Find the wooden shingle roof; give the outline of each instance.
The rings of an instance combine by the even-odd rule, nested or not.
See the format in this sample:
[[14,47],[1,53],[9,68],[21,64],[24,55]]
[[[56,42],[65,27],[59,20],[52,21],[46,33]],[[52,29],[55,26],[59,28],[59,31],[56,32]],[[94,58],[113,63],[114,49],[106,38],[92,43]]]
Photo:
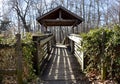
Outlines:
[[84,19],[70,11],[64,7],[63,6],[59,6],[50,11],[41,16],[38,17],[37,20],[39,23],[45,26],[68,26],[77,25],[81,23],[83,20],[84,22]]

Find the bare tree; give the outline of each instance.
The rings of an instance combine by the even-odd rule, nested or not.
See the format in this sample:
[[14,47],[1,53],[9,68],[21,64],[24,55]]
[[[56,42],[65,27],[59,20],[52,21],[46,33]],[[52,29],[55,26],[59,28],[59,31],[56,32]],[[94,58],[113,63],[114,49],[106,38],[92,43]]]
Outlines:
[[[61,5],[65,7],[71,11],[79,15],[80,16],[82,16],[85,20],[82,25],[82,26],[77,27],[80,28],[75,30],[81,30],[80,27],[82,27],[82,31],[85,32],[89,30],[91,28],[93,28],[105,25],[114,24],[120,24],[120,10],[119,12],[120,6],[120,1],[118,0],[84,0],[49,0],[51,1],[44,0],[6,0],[3,2],[7,2],[9,1],[10,4],[8,5],[3,5],[3,7],[2,8],[4,17],[6,17],[6,16],[11,20],[11,24],[13,24],[14,22],[15,26],[17,22],[18,23],[19,31],[21,31],[21,27],[23,26],[24,30],[26,30],[28,32],[32,29],[38,31],[41,27],[37,25],[36,18],[37,16],[42,15],[47,12],[56,7],[59,5]],[[65,35],[70,32],[70,28],[66,28],[66,30],[65,27],[61,30],[65,32]],[[10,9],[12,6],[12,12]],[[7,12],[3,10],[8,10]],[[8,12],[11,11],[10,13]]]
[[100,22],[100,15],[101,17],[100,13],[100,9],[99,5],[100,7],[99,3],[100,4],[99,0],[96,0],[97,6],[97,14],[98,12],[97,18],[98,16],[97,21],[97,28],[99,26]]
[[[84,13],[82,13],[84,20],[85,18],[85,0],[82,0],[82,7],[83,5],[82,10],[83,8],[82,12]],[[85,20],[83,23],[83,32],[87,31],[86,30],[85,25]]]
[[[26,32],[30,32],[31,29],[29,27],[27,23],[26,17],[27,15],[28,9],[29,11],[30,4],[30,0],[21,0],[23,1],[19,0],[10,0],[13,10],[17,13],[18,19],[20,21],[19,19],[21,19],[21,20],[23,24],[23,26],[26,31]],[[23,4],[25,5],[22,5]]]
[[119,26],[120,24],[120,0],[116,1],[118,2],[118,6],[119,10],[118,8],[119,12],[118,10],[119,14]]

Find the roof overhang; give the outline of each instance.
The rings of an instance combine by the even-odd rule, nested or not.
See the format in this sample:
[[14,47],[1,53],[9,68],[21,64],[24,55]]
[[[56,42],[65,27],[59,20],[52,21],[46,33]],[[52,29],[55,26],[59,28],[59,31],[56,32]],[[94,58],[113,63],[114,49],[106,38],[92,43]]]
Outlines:
[[84,19],[77,15],[73,13],[65,8],[61,6],[59,6],[54,9],[48,12],[43,15],[38,17],[37,20],[41,25],[48,26],[66,26],[79,25],[83,20],[84,22]]
[[67,26],[78,25],[80,22],[79,21],[74,19],[75,20],[67,19],[63,19],[59,20],[53,19],[44,19],[46,20],[42,20],[40,23],[45,25],[46,26]]

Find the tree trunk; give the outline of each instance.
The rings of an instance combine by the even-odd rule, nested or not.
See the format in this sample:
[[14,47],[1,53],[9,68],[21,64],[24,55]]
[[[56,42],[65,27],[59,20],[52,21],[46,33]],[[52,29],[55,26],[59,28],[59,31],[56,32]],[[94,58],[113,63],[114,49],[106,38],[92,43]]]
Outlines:
[[26,32],[30,32],[30,29],[27,24],[25,18],[21,17],[22,22]]
[[[82,0],[83,8],[83,18],[85,19],[85,2],[86,1]],[[83,23],[83,32],[86,32],[85,25],[85,21]]]
[[87,28],[86,26],[87,30],[88,30],[91,25],[90,24],[91,21],[90,20],[91,11],[90,10],[92,5],[92,1],[90,1],[88,13],[88,17],[87,24]]
[[97,0],[97,9],[98,15],[97,24],[97,28],[99,26],[100,22],[100,16],[99,5],[99,0]]
[[[120,24],[120,7],[119,9],[119,26]],[[119,4],[120,4],[120,3],[119,2]]]

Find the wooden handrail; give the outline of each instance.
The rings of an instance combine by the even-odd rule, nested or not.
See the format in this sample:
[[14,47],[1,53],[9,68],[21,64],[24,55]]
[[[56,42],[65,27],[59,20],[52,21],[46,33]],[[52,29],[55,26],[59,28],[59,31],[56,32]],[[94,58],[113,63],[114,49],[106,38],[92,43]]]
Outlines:
[[54,36],[53,34],[48,34],[50,35],[35,36],[33,36],[33,39],[34,45],[36,49],[34,53],[33,54],[34,58],[33,56],[33,60],[34,66],[33,64],[35,71],[36,69],[36,75],[39,75],[42,71],[42,67],[43,69],[44,65],[47,61],[48,60],[52,45],[54,45],[52,43]]
[[84,54],[82,50],[81,49],[81,44],[82,38],[79,37],[81,36],[74,34],[70,35],[68,37],[70,41],[69,42],[69,46],[71,51],[77,59],[79,63],[81,66],[82,72],[84,69],[84,55],[82,54]]

